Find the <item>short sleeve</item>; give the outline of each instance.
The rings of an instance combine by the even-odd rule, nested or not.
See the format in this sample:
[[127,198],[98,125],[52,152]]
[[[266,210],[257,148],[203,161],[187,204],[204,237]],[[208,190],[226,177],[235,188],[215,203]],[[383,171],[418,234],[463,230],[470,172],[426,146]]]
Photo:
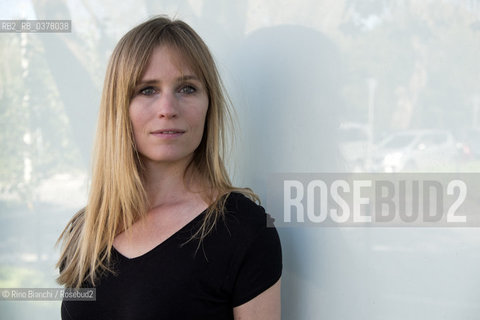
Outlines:
[[232,301],[234,307],[244,304],[268,289],[280,279],[282,271],[282,256],[281,245],[277,230],[273,227],[263,227],[260,231],[249,245],[245,249],[243,256],[238,269],[238,272],[233,290],[233,296]]

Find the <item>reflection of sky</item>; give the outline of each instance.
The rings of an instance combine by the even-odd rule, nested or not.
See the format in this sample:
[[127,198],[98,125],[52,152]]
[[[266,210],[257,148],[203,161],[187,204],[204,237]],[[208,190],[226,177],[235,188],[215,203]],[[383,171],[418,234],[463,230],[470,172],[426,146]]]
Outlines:
[[36,19],[35,13],[32,4],[30,0],[3,0],[0,3],[0,19],[8,20],[9,19]]

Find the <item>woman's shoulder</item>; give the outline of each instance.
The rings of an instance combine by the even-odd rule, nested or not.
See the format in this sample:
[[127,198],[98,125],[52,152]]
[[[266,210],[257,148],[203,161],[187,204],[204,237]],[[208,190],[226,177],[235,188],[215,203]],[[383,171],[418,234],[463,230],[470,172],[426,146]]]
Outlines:
[[235,232],[251,238],[258,234],[263,232],[268,229],[274,229],[273,222],[273,218],[266,212],[264,208],[240,192],[231,192],[226,200],[224,212],[224,220],[227,227],[231,232]]
[[253,223],[263,221],[268,214],[266,213],[265,208],[248,197],[244,194],[239,192],[231,192],[226,200],[225,205],[225,213],[232,216],[249,221]]

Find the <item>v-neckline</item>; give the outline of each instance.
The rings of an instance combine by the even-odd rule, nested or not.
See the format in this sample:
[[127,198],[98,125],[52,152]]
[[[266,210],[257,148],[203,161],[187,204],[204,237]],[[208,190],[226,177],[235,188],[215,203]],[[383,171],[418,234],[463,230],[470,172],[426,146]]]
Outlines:
[[112,245],[112,251],[116,253],[122,260],[133,262],[133,261],[137,261],[149,256],[151,254],[155,251],[162,247],[168,242],[169,242],[180,233],[184,231],[186,228],[190,226],[202,217],[203,217],[208,208],[207,208],[195,217],[182,227],[167,238],[146,252],[138,256],[130,258],[126,256],[120,252]]

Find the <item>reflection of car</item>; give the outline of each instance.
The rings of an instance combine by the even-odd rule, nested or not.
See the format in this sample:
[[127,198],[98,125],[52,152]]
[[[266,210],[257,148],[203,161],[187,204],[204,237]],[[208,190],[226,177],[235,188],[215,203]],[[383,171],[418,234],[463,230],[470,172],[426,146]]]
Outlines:
[[480,158],[480,129],[464,129],[453,132],[457,142],[457,146],[459,154],[462,159],[476,159]]
[[457,157],[457,147],[456,142],[452,134],[447,131],[437,130],[410,130],[391,134],[379,143],[373,150],[371,163],[373,171],[395,172],[402,171],[411,171],[434,168],[451,163]]
[[350,122],[345,122],[340,125],[339,132],[339,148],[347,169],[356,171],[363,167],[368,150],[369,136],[369,131],[367,125]]

